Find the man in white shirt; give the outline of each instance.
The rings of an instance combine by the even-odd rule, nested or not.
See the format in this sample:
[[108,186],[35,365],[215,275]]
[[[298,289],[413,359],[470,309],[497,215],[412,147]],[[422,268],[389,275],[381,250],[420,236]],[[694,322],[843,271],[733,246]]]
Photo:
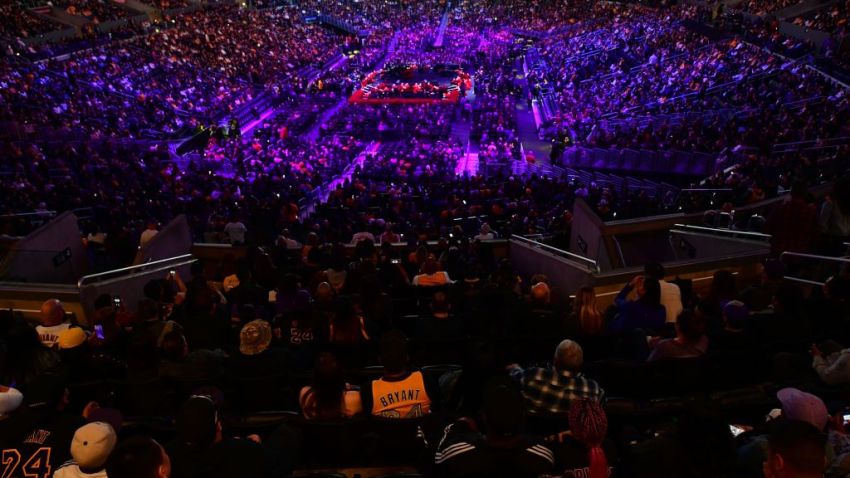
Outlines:
[[813,344],[810,351],[813,357],[813,367],[815,371],[824,383],[831,385],[850,383],[850,349],[843,348],[838,342],[828,341],[819,346]]
[[480,233],[474,237],[474,240],[478,240],[482,241],[487,240],[492,240],[496,237],[491,231],[491,229],[488,223],[483,223],[480,228]]
[[60,333],[70,328],[71,324],[66,318],[65,312],[61,302],[57,299],[50,299],[41,304],[41,311],[40,324],[36,328],[40,340],[43,345],[49,348],[54,347],[58,339]]
[[645,275],[659,281],[661,292],[661,296],[660,303],[666,308],[666,323],[676,323],[678,316],[682,311],[683,307],[680,288],[675,284],[668,282],[664,280],[665,272],[663,266],[659,263],[647,263],[645,266]]

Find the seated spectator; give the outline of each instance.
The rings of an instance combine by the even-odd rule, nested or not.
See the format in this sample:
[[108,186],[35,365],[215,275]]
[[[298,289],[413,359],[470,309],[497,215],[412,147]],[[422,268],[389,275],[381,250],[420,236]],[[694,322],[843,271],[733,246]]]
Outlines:
[[574,333],[580,335],[598,335],[605,331],[604,319],[596,304],[596,298],[593,287],[586,286],[579,289],[573,303],[573,310],[567,320],[567,329],[568,333]]
[[555,469],[561,472],[562,476],[585,476],[591,478],[604,478],[610,476],[614,471],[612,464],[614,456],[614,450],[610,443],[605,440],[608,430],[608,420],[603,407],[598,401],[580,399],[572,401],[568,414],[569,431],[557,434],[548,445],[552,449],[555,459]]
[[440,270],[439,262],[433,258],[429,258],[422,266],[419,274],[414,276],[412,283],[415,286],[420,286],[424,287],[433,286],[442,286],[454,283],[453,282],[447,272]]
[[768,436],[768,445],[767,458],[764,464],[763,470],[765,478],[809,478],[822,477],[825,471],[827,459],[826,451],[826,438],[819,429],[807,422],[794,420],[787,420],[776,425]]
[[348,418],[362,413],[362,406],[359,391],[352,389],[351,385],[345,382],[339,362],[331,353],[321,353],[318,358],[313,368],[313,380],[311,385],[302,388],[299,395],[299,402],[304,416],[309,419],[332,420],[342,418]]
[[208,380],[217,376],[227,356],[222,350],[197,349],[190,352],[185,336],[178,330],[173,330],[164,336],[161,347],[161,360],[159,364],[159,375],[163,377],[178,380]]
[[3,433],[0,433],[0,447],[9,455],[13,454],[21,459],[22,463],[37,462],[46,468],[57,469],[70,458],[70,447],[75,431],[84,424],[84,417],[68,412],[69,397],[64,378],[54,374],[42,374],[22,389],[25,405],[24,413],[18,413],[3,421]]
[[181,406],[176,418],[177,437],[166,446],[171,462],[172,471],[171,478],[177,478],[203,476],[228,476],[226,469],[231,469],[237,466],[242,468],[238,476],[253,477],[270,477],[272,465],[269,457],[258,442],[260,438],[254,435],[243,439],[225,437],[222,432],[222,426],[216,405],[212,398],[202,395],[197,395],[190,398]]
[[488,240],[494,240],[495,236],[491,229],[490,225],[487,222],[481,225],[479,233],[473,239],[481,241]]
[[657,280],[661,289],[660,296],[660,303],[665,307],[666,313],[666,323],[676,323],[678,317],[683,308],[680,289],[678,285],[664,280],[665,274],[665,269],[660,263],[654,262],[645,264],[645,276]]
[[106,473],[108,477],[117,478],[170,478],[172,469],[170,457],[162,446],[151,438],[139,435],[128,439],[118,444],[109,457],[106,467]]
[[680,313],[675,326],[676,332],[676,338],[658,340],[651,344],[651,351],[647,361],[653,361],[680,358],[690,358],[703,356],[707,352],[709,341],[705,334],[705,326],[701,316],[690,310],[685,310]]
[[[626,332],[638,329],[659,330],[664,326],[666,319],[666,310],[660,302],[660,288],[659,281],[653,278],[647,278],[639,276],[626,284],[615,299],[617,314],[610,327],[612,332]],[[637,291],[637,300],[628,300],[628,294],[633,290]]]
[[759,266],[761,271],[758,283],[743,290],[741,294],[741,298],[743,302],[750,310],[758,312],[769,308],[778,288],[782,284],[786,271],[783,262],[776,260],[768,260]]
[[71,442],[70,451],[73,461],[67,462],[54,472],[54,478],[107,478],[105,467],[107,461],[117,442],[117,434],[110,424],[102,422],[91,422],[77,429]]
[[61,302],[57,299],[51,299],[46,301],[41,305],[40,324],[36,327],[41,343],[48,348],[54,347],[60,333],[65,330],[71,327],[72,325],[66,314]]
[[329,330],[328,335],[330,343],[343,344],[356,344],[369,341],[370,337],[366,329],[365,318],[360,315],[351,301],[347,298],[340,298],[335,301],[333,316],[329,325]]
[[[724,328],[718,332],[712,334],[710,341],[710,349],[714,352],[754,352],[753,343],[745,330],[749,319],[750,314],[746,305],[740,301],[734,300],[729,302],[722,308],[722,313]],[[697,309],[697,313],[702,313]]]
[[486,397],[483,412],[487,430],[487,435],[481,434],[475,421],[470,418],[462,418],[447,427],[437,449],[435,461],[446,477],[488,476],[535,477],[551,471],[555,461],[552,451],[547,447],[523,435],[522,428],[524,419],[522,397],[509,386],[498,386],[489,391]]
[[270,323],[259,319],[250,322],[242,327],[239,336],[238,354],[232,354],[227,363],[227,376],[236,378],[255,377],[266,377],[279,374],[286,370],[289,359],[284,350],[270,347],[272,340],[272,333]]
[[813,357],[813,368],[823,382],[830,385],[836,385],[850,383],[850,350],[833,341],[828,341],[819,345],[813,344],[811,348],[811,353]]
[[524,370],[515,364],[509,367],[509,371],[513,379],[521,385],[527,408],[531,413],[567,413],[571,402],[576,399],[586,399],[600,401],[604,399],[604,392],[597,382],[591,379],[585,378],[581,372],[583,364],[583,350],[579,344],[571,340],[564,340],[557,347],[555,351],[552,368],[530,368]]
[[430,413],[440,405],[440,396],[438,387],[431,379],[420,371],[410,370],[407,339],[400,331],[389,331],[381,339],[380,361],[384,369],[382,377],[361,387],[363,410],[375,416],[399,419],[419,418]]
[[44,347],[38,336],[36,329],[26,324],[19,324],[6,331],[4,360],[0,361],[0,383],[9,384],[15,384],[21,388],[34,379],[52,370],[60,364],[60,356],[55,350]]
[[460,319],[451,315],[451,305],[448,295],[444,292],[437,292],[433,296],[430,302],[429,307],[431,312],[430,317],[420,319],[417,323],[417,331],[416,336],[421,339],[426,340],[455,339],[463,336],[463,325]]

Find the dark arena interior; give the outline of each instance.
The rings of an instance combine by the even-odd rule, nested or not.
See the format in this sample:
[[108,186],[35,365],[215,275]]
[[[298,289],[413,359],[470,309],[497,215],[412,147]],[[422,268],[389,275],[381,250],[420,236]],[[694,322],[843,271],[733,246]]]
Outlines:
[[0,478],[478,478],[845,478],[850,471],[850,0],[1,0],[0,13]]

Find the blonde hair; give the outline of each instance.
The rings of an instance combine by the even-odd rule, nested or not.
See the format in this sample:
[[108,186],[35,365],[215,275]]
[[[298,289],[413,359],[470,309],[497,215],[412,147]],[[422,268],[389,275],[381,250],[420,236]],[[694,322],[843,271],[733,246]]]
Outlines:
[[602,315],[596,304],[596,297],[592,287],[583,287],[579,289],[574,302],[575,305],[574,310],[579,320],[582,331],[590,335],[600,334],[603,330],[603,320]]

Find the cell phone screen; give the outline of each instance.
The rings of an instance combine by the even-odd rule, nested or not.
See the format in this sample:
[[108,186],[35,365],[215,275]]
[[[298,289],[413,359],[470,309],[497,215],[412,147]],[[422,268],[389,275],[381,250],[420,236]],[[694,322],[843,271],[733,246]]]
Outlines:
[[103,326],[101,325],[95,325],[94,328],[96,337],[99,339],[103,340],[104,339]]
[[745,431],[743,428],[735,426],[736,425],[729,425],[730,430],[733,436],[736,437]]

